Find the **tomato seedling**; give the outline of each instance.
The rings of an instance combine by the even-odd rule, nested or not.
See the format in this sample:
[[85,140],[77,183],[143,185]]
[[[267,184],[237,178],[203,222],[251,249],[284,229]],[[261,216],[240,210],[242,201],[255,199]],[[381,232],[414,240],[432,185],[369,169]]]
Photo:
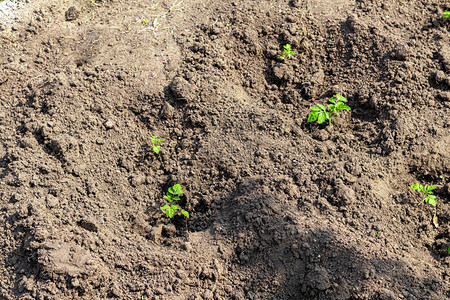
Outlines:
[[189,213],[178,206],[173,203],[175,203],[181,199],[177,196],[183,193],[184,193],[181,189],[181,185],[176,183],[173,187],[169,187],[167,194],[163,197],[165,199],[170,203],[165,205],[160,209],[164,211],[165,211],[166,215],[172,219],[177,212],[178,210],[178,215],[183,215],[187,218],[189,218]]
[[417,190],[422,193],[422,198],[418,205],[426,203],[428,203],[434,206],[434,215],[432,220],[435,227],[437,228],[438,226],[438,219],[436,213],[436,208],[437,202],[436,197],[437,196],[433,195],[432,190],[436,188],[438,186],[434,185],[425,185],[425,187],[419,183],[417,183],[411,186],[411,187],[416,190]]
[[347,102],[347,99],[339,94],[336,94],[336,96],[329,99],[330,104],[327,104],[328,108],[321,104],[317,104],[317,106],[310,107],[311,111],[308,117],[308,122],[313,122],[317,120],[319,124],[323,123],[327,119],[329,120],[329,124],[331,127],[331,118],[333,113],[338,113],[339,110],[348,110],[352,109],[343,102]]
[[432,194],[432,190],[436,188],[438,186],[434,185],[425,185],[425,187],[419,183],[417,183],[411,186],[413,189],[417,190],[422,193],[422,199],[419,203],[419,205],[423,203],[429,203],[434,206],[436,206],[437,202],[436,201],[436,196]]
[[161,142],[165,140],[164,139],[160,139],[155,136],[152,136],[151,140],[153,145],[152,150],[153,148],[153,150],[157,155],[160,151],[160,146],[156,146]]
[[292,54],[293,55],[296,53],[291,49],[291,45],[289,44],[287,44],[282,47],[284,48],[282,56],[280,58],[284,60],[286,57],[287,55],[287,59],[290,59]]

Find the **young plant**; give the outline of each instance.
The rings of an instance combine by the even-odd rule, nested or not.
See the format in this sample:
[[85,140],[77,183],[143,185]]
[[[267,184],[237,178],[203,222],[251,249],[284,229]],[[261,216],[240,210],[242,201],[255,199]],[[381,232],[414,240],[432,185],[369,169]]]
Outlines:
[[450,18],[450,11],[445,11],[443,15],[443,18]]
[[292,54],[293,55],[296,53],[291,49],[291,45],[289,44],[287,44],[282,47],[284,48],[282,56],[280,58],[284,60],[286,57],[284,56],[287,56],[287,59],[290,59]]
[[181,199],[177,196],[183,193],[184,193],[181,189],[181,185],[176,183],[173,187],[169,187],[167,194],[163,197],[170,203],[161,207],[161,210],[165,211],[166,215],[172,219],[177,212],[178,210],[178,215],[183,215],[187,218],[189,218],[189,213],[178,206],[173,203],[175,203]]
[[153,151],[157,154],[160,152],[160,148],[161,147],[157,146],[160,142],[164,141],[164,139],[160,139],[155,136],[152,136],[151,140],[153,144],[153,148],[152,146]]
[[348,110],[352,109],[343,102],[347,102],[347,99],[339,94],[336,94],[336,96],[329,99],[330,104],[328,104],[328,108],[323,105],[319,104],[316,106],[310,107],[311,111],[308,117],[308,122],[313,122],[317,120],[319,124],[323,123],[327,119],[329,120],[329,124],[331,127],[331,119],[333,112],[338,113],[339,110]]
[[438,219],[436,213],[436,204],[437,206],[436,196],[432,194],[432,190],[436,188],[438,186],[434,185],[425,185],[425,187],[419,183],[417,183],[411,186],[411,187],[416,190],[417,190],[422,193],[422,199],[419,203],[420,206],[420,204],[429,203],[434,206],[434,215],[432,221],[435,227],[438,228]]
[[436,188],[438,186],[434,185],[425,185],[425,187],[419,183],[417,183],[411,186],[411,187],[416,190],[417,190],[422,193],[422,199],[419,203],[419,205],[425,203],[429,203],[434,206],[436,206],[437,202],[436,200],[436,196],[432,194],[432,190]]

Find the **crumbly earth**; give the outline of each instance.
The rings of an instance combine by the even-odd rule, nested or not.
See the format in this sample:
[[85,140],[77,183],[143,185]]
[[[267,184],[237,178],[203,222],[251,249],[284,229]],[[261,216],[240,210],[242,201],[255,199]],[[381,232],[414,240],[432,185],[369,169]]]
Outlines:
[[[16,1],[0,1],[0,28],[0,253],[0,299],[449,299],[450,293],[450,22],[441,17],[450,5],[447,0],[332,0],[228,0],[216,1],[196,0],[110,1],[38,0]],[[337,92],[347,98],[351,109],[333,116],[332,125],[306,122],[311,106],[325,103]],[[181,215],[170,220],[160,209],[168,188],[178,183],[184,191],[179,205],[191,213],[188,220]],[[418,205],[422,196],[410,186],[417,182],[435,185],[437,226],[433,225],[433,205]],[[280,59],[284,44],[290,44],[295,53],[290,59]],[[152,151],[151,136],[163,138],[159,155]]]

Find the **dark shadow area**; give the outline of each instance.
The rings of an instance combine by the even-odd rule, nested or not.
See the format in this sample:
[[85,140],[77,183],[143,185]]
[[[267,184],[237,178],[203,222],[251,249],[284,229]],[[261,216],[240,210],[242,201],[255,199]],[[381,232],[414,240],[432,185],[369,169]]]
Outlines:
[[233,194],[219,203],[216,211],[216,220],[212,226],[216,228],[216,234],[224,235],[233,240],[235,255],[230,267],[233,272],[246,275],[239,281],[234,282],[237,290],[247,291],[244,296],[246,300],[256,296],[268,299],[396,299],[400,293],[408,299],[442,299],[450,295],[444,286],[440,285],[437,278],[421,278],[416,276],[412,270],[396,257],[374,257],[357,244],[357,239],[351,240],[338,234],[340,228],[322,216],[312,219],[307,211],[299,212],[296,207],[285,204],[277,192],[277,183],[263,178],[252,178],[239,185]]

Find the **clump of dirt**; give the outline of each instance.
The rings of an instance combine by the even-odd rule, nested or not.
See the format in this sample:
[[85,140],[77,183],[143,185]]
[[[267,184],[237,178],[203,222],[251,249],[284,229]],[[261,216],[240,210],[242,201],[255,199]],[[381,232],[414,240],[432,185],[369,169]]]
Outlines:
[[[320,1],[259,1],[257,6],[250,0],[218,1],[51,1],[20,2],[30,13],[15,20],[9,14],[0,32],[0,211],[2,252],[0,256],[0,298],[9,299],[349,299],[442,299],[450,297],[449,275],[450,117],[450,23],[441,17],[450,7],[443,1]],[[323,104],[338,93],[346,97],[352,110],[333,115],[332,125],[306,122],[312,105]],[[180,183],[184,192],[178,204],[190,213],[190,219],[178,215],[170,220],[161,209],[167,189]],[[420,195],[410,187],[416,182],[438,185],[434,192],[437,198],[436,211],[430,204],[418,206]],[[281,59],[283,45],[290,44],[295,53],[290,59]],[[162,138],[159,155],[152,151],[151,136]],[[438,226],[431,221],[436,213]]]

